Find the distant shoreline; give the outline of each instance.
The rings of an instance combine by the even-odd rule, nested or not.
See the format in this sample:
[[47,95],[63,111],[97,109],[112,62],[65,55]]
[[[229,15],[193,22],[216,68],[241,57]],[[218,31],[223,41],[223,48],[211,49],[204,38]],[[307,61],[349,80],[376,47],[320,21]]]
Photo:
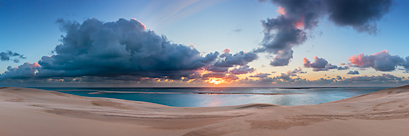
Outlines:
[[71,89],[69,88],[78,89],[206,89],[211,88],[215,89],[228,88],[276,88],[280,89],[305,88],[389,88],[400,87],[398,86],[374,86],[356,87],[220,87],[214,86],[216,87],[23,87],[25,88],[44,89],[60,88],[64,88]]

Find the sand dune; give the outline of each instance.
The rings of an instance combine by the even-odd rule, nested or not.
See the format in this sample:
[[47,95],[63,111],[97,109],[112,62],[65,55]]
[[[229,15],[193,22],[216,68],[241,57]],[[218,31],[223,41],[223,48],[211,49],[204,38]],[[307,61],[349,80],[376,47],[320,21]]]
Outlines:
[[405,135],[409,134],[409,98],[409,86],[387,89],[342,100],[318,105],[290,106],[283,106],[267,104],[251,104],[235,106],[190,108],[178,107],[172,107],[151,103],[130,101],[106,98],[93,98],[71,95],[57,92],[25,88],[0,88],[0,135],[45,135],[96,135],[100,136],[109,135],[184,135],[188,136],[195,135],[206,135],[210,136],[221,135],[231,136],[244,135],[333,135]]

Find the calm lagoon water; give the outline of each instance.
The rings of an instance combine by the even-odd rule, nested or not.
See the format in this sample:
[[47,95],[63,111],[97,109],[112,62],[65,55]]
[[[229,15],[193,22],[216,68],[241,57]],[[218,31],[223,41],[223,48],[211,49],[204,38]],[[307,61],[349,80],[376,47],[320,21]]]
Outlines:
[[265,103],[290,106],[293,105],[302,105],[319,104],[343,99],[384,89],[387,89],[384,87],[378,87],[370,88],[368,87],[362,88],[316,88],[256,88],[251,88],[39,88],[37,89],[51,90],[75,95],[91,97],[99,97],[112,98],[136,101],[141,101],[179,107],[204,107],[227,106],[254,103]]

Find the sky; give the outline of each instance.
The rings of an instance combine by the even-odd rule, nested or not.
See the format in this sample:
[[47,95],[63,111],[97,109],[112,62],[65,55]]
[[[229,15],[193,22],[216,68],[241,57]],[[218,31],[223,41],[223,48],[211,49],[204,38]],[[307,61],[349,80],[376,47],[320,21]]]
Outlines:
[[409,57],[408,51],[409,19],[405,14],[409,12],[407,0],[308,0],[302,1],[294,0],[128,0],[111,1],[107,0],[34,0],[0,0],[0,82],[0,86],[20,86],[33,87],[37,86],[132,87],[204,87],[208,86],[253,87],[322,86],[397,86],[409,84]]

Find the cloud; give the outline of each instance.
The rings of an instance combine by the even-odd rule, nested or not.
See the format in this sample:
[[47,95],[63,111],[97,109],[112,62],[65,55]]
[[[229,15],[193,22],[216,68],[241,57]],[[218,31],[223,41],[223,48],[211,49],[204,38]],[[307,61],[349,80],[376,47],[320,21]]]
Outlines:
[[338,70],[346,70],[350,68],[347,66],[340,66],[339,65]]
[[268,52],[276,55],[269,65],[276,66],[287,66],[293,57],[293,52],[292,48],[303,44],[307,39],[307,31],[312,31],[318,24],[320,20],[325,17],[328,17],[330,21],[338,26],[345,27],[351,27],[360,32],[366,32],[370,34],[376,34],[377,30],[376,21],[380,20],[385,14],[389,12],[392,4],[392,0],[329,0],[331,1],[323,0],[258,0],[262,2],[268,1],[279,6],[278,13],[280,14],[275,18],[270,18],[261,21],[264,31],[264,37],[261,43],[262,47],[255,50],[257,52]]
[[291,50],[286,51],[282,50],[278,52],[274,58],[274,60],[270,62],[270,65],[273,66],[285,66],[289,64],[291,58],[292,60],[293,56],[293,51]]
[[342,83],[347,84],[359,84],[357,83],[366,84],[380,84],[384,83],[401,84],[408,84],[409,82],[409,80],[406,80],[400,77],[397,77],[393,75],[389,74],[381,74],[383,75],[375,76],[358,76],[344,79],[342,82]]
[[338,76],[335,78],[322,78],[314,80],[307,80],[307,79],[294,76],[281,76],[262,78],[254,80],[255,79],[250,79],[246,78],[239,81],[241,83],[249,85],[256,85],[279,86],[364,86],[371,85],[376,86],[404,85],[409,84],[409,80],[402,77],[398,77],[393,75],[387,74],[381,74],[383,75],[363,76],[356,76],[348,78]]
[[304,63],[304,67],[311,68],[309,67],[320,69],[325,68],[325,67],[328,63],[325,59],[321,58],[319,58],[316,56],[314,57],[315,61],[313,63],[309,63],[311,62],[306,58],[303,58]]
[[273,79],[278,80],[276,79],[288,80],[292,80],[291,76],[292,77],[297,76],[297,74],[304,74],[308,72],[302,71],[302,70],[299,66],[298,69],[290,70],[285,73],[281,73],[281,75],[279,76],[274,77]]
[[209,65],[211,66],[206,67],[206,70],[214,72],[227,72],[228,71],[230,67],[217,67],[213,65]]
[[237,33],[242,31],[242,29],[235,29],[231,31],[236,32],[237,32]]
[[224,49],[223,52],[225,54],[229,54],[230,53],[230,49],[226,48],[228,49]]
[[405,58],[406,61],[401,64],[406,70],[407,73],[409,70],[409,56]]
[[[246,82],[249,81],[250,81],[250,83],[263,84],[271,84],[273,82],[281,82],[282,80],[287,81],[294,81],[293,77],[297,76],[297,74],[303,74],[308,73],[304,71],[299,67],[298,69],[290,70],[285,73],[281,73],[281,75],[280,76],[270,77],[268,76],[272,74],[266,73],[258,73],[249,77],[256,77],[259,79],[257,80],[248,79],[240,80],[240,82],[248,83]],[[298,76],[296,79],[300,79]]]
[[350,26],[359,32],[367,32],[371,34],[376,34],[377,30],[375,21],[380,20],[384,15],[390,11],[392,4],[392,0],[328,0],[323,0],[323,2],[326,7],[328,18],[338,26]]
[[203,74],[203,76],[202,76],[204,80],[206,80],[210,78],[222,78],[226,76],[226,73],[220,72],[213,72],[209,73]]
[[238,68],[235,68],[229,71],[229,73],[236,75],[243,74],[251,73],[255,71],[255,70],[254,68],[250,68],[250,66],[246,65],[247,66],[242,66]]
[[214,63],[214,66],[219,67],[232,67],[236,65],[238,65],[242,66],[246,65],[251,62],[257,59],[258,59],[258,55],[256,53],[252,52],[247,52],[240,51],[240,52],[233,55],[234,54],[227,53],[231,50],[228,50],[228,52],[225,49],[224,54],[220,55],[221,59]]
[[[10,51],[6,51],[8,52],[0,52],[0,60],[3,61],[8,61],[12,60],[16,63],[20,62],[19,61],[19,59],[25,59],[27,58],[22,55],[18,53]],[[17,57],[19,58],[12,59],[12,57]]]
[[350,71],[346,74],[350,74],[354,75],[361,74],[357,71]]
[[248,53],[241,51],[237,53],[233,54],[230,54],[230,50],[229,49],[225,49],[222,54],[218,55],[217,60],[212,64],[205,67],[206,70],[214,72],[227,72],[229,69],[230,68],[237,66],[245,66],[241,68],[243,68],[249,63],[257,59],[258,59],[258,55],[253,52],[248,52]]
[[294,69],[294,70],[290,72],[294,73],[303,74],[308,73],[306,71],[302,71],[302,70],[299,66],[298,69]]
[[233,74],[229,74],[221,72],[213,72],[209,73],[203,74],[202,79],[205,80],[209,80],[211,78],[218,78],[215,80],[223,80],[225,82],[231,82],[231,81],[239,79],[239,77],[237,77],[237,76]]
[[[88,19],[81,23],[68,21],[61,19],[56,22],[61,25],[60,29],[66,33],[61,40],[61,44],[56,46],[54,50],[55,55],[49,56],[43,56],[38,63],[41,67],[35,68],[39,71],[32,77],[41,78],[66,77],[75,77],[92,76],[107,77],[134,76],[137,78],[145,77],[158,78],[177,79],[194,77],[198,70],[205,66],[213,63],[218,58],[219,52],[210,53],[204,56],[193,47],[172,43],[163,35],[158,35],[150,30],[146,30],[144,25],[135,19],[127,20],[123,19],[113,22],[103,22],[96,19]],[[13,71],[8,70],[2,78],[12,78]]]
[[32,78],[36,73],[34,72],[37,72],[37,68],[38,68],[41,66],[37,63],[35,63],[31,64],[27,62],[28,63],[24,63],[24,64],[14,68],[10,67],[12,66],[7,67],[7,71],[4,73],[0,75],[0,80],[9,79],[23,79]]
[[328,61],[322,58],[318,58],[317,56],[314,57],[314,61],[312,64],[307,58],[303,58],[303,63],[304,67],[309,68],[313,68],[313,71],[326,71],[330,69],[332,69],[345,70],[349,68],[350,67],[344,66],[338,67],[338,66],[330,64],[329,62],[328,64]]
[[264,78],[268,77],[268,76],[272,74],[266,73],[258,73],[254,75],[249,76],[251,77]]
[[[124,18],[114,22],[103,22],[96,19],[88,19],[81,23],[68,21],[61,19],[56,22],[60,25],[60,29],[66,33],[61,40],[61,44],[56,46],[52,56],[43,56],[38,63],[31,64],[26,63],[16,68],[9,67],[7,71],[0,76],[0,80],[9,82],[12,79],[21,79],[27,81],[32,81],[45,82],[56,79],[68,82],[85,82],[94,81],[98,82],[117,81],[147,81],[151,82],[165,80],[173,81],[177,80],[182,81],[195,82],[198,80],[206,80],[210,78],[220,78],[227,83],[238,79],[237,75],[255,72],[255,68],[250,68],[247,64],[259,58],[254,52],[245,52],[241,51],[231,55],[229,49],[225,49],[222,54],[215,52],[203,55],[192,46],[187,46],[170,42],[164,35],[157,35],[151,30],[147,30],[145,25],[135,19],[125,20]],[[205,70],[211,72],[202,75]]]
[[384,50],[384,51],[369,55],[365,55],[362,53],[358,55],[354,55],[349,57],[348,61],[350,61],[350,63],[355,65],[361,68],[366,68],[371,67],[378,71],[391,71],[395,70],[398,66],[402,66],[408,70],[409,66],[408,63],[409,58],[404,59],[398,56],[396,56],[390,55],[388,51]]

